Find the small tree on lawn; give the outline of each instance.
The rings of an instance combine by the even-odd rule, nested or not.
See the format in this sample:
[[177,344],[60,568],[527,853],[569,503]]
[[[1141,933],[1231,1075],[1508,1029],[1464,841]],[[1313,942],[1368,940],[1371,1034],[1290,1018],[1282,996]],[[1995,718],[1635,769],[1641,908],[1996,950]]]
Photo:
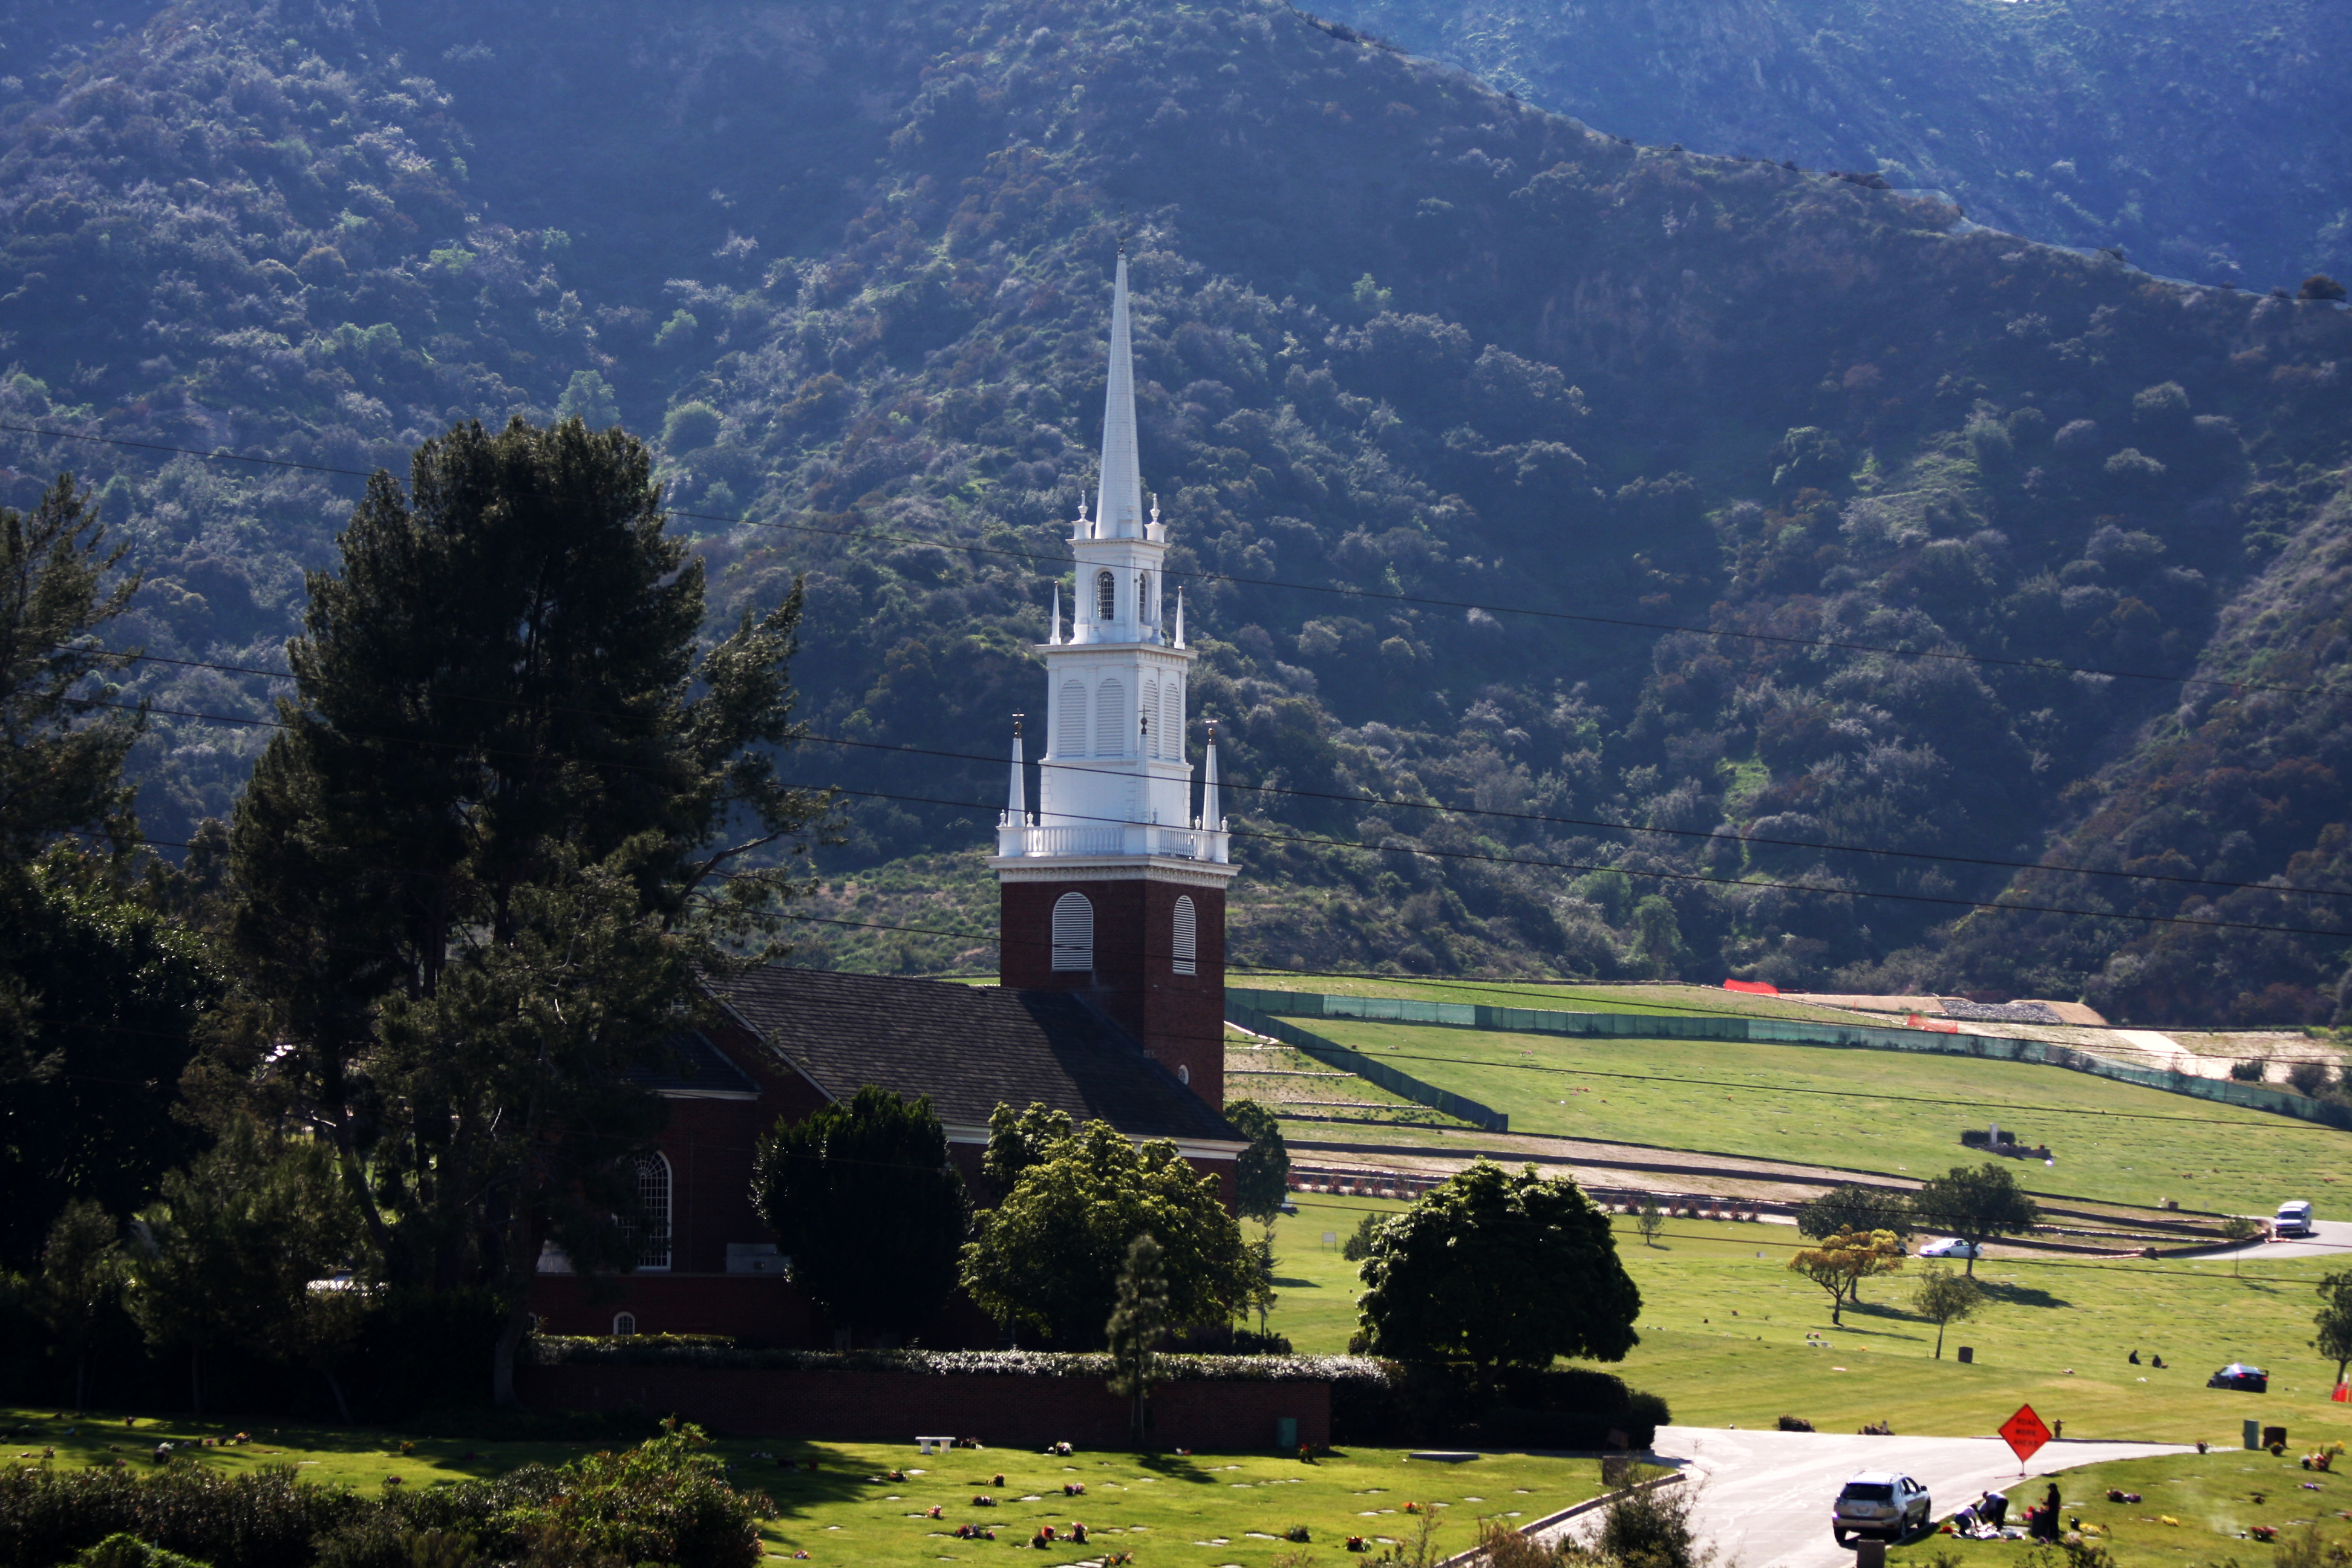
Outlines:
[[1169,1321],[1169,1296],[1163,1253],[1156,1240],[1148,1233],[1136,1237],[1129,1247],[1117,1283],[1117,1303],[1105,1329],[1114,1369],[1108,1392],[1131,1401],[1131,1438],[1139,1448],[1144,1447],[1149,1394],[1157,1372],[1157,1350],[1166,1335]]
[[[2011,1171],[2000,1164],[1989,1161],[1977,1168],[1953,1166],[1946,1175],[1928,1179],[1911,1198],[1912,1210],[1922,1228],[1946,1231],[1969,1243],[1972,1253],[1993,1237],[2029,1232],[2040,1223],[2038,1206],[2018,1185]],[[1975,1257],[1968,1258],[1967,1272],[1972,1276]]]
[[1194,1171],[1165,1140],[1137,1146],[1106,1121],[1093,1121],[1045,1148],[1044,1158],[1027,1167],[998,1205],[973,1216],[973,1239],[963,1247],[961,1280],[980,1308],[999,1320],[1040,1331],[1064,1348],[1098,1347],[1116,1303],[1118,1277],[1135,1237],[1150,1233],[1161,1249],[1171,1327],[1210,1327],[1228,1324],[1250,1291],[1249,1259],[1239,1226],[1219,1196],[1214,1180]]
[[1813,1239],[1824,1238],[1843,1230],[1889,1230],[1899,1236],[1909,1235],[1912,1220],[1902,1195],[1845,1183],[1798,1206],[1795,1216],[1800,1235]]
[[1822,1240],[1820,1247],[1800,1250],[1790,1258],[1787,1268],[1822,1287],[1832,1299],[1832,1324],[1842,1324],[1841,1306],[1856,1292],[1860,1279],[1900,1268],[1904,1254],[1901,1240],[1889,1231],[1863,1232],[1844,1229]]
[[1636,1211],[1635,1226],[1643,1238],[1645,1246],[1654,1247],[1665,1221],[1664,1213],[1652,1195],[1644,1194]]
[[908,1102],[887,1089],[868,1084],[848,1102],[826,1105],[798,1123],[780,1121],[755,1154],[753,1192],[756,1206],[791,1259],[792,1279],[835,1325],[908,1336],[919,1331],[943,1307],[955,1284],[959,1247],[969,1228],[964,1183],[949,1160],[946,1136],[926,1097]]
[[2352,1271],[2326,1274],[2317,1285],[2323,1306],[2314,1318],[2318,1332],[2312,1344],[2323,1357],[2336,1363],[2336,1383],[2345,1383],[2347,1364],[2352,1363]]
[[1236,1209],[1242,1216],[1265,1226],[1268,1237],[1287,1195],[1287,1178],[1290,1163],[1278,1121],[1270,1110],[1255,1101],[1245,1100],[1229,1103],[1225,1109],[1226,1121],[1251,1141],[1237,1159],[1235,1174]]
[[1482,1386],[1491,1386],[1500,1366],[1543,1367],[1560,1355],[1618,1361],[1634,1345],[1641,1295],[1618,1258],[1609,1219],[1570,1179],[1542,1179],[1531,1165],[1516,1173],[1482,1160],[1446,1181],[1379,1229],[1360,1273],[1368,1287],[1358,1301],[1369,1353],[1414,1361],[1467,1363]]
[[[2263,1233],[2263,1227],[2260,1222],[2244,1215],[2232,1215],[2225,1217],[2219,1227],[2222,1236],[2240,1248]],[[2242,1250],[2232,1255],[2233,1277],[2239,1274],[2242,1260]]]
[[35,1288],[35,1309],[50,1331],[57,1352],[72,1364],[75,1410],[85,1405],[87,1348],[100,1312],[121,1292],[122,1272],[116,1222],[93,1201],[78,1199],[68,1203],[50,1227]]
[[1921,1317],[1936,1323],[1938,1331],[1935,1354],[1939,1360],[1947,1324],[1969,1319],[1979,1310],[1984,1296],[1969,1277],[1953,1274],[1948,1268],[1931,1263],[1924,1268],[1913,1294],[1913,1308]]

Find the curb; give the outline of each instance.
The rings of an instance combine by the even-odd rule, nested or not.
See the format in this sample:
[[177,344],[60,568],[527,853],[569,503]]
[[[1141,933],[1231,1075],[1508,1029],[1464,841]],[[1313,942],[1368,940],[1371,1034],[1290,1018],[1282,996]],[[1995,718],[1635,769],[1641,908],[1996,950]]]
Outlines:
[[[1517,1533],[1528,1538],[1579,1516],[1635,1495],[1685,1480],[1687,1472],[1678,1470],[1578,1503],[1518,1528]],[[1485,1547],[1475,1547],[1441,1561],[1434,1568],[1471,1568],[1488,1557]]]

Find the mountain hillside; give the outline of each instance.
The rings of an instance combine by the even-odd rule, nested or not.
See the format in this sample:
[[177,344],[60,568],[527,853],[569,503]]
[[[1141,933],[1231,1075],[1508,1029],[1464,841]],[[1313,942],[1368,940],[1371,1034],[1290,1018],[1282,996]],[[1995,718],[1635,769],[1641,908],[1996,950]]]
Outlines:
[[[2349,720],[2341,620],[2349,320],[2336,302],[2161,284],[2115,259],[2020,244],[1931,199],[1761,161],[1638,147],[1275,4],[1187,10],[1103,0],[828,7],[807,4],[326,5],[187,0],[101,42],[55,47],[0,111],[0,438],[11,505],[68,465],[92,481],[150,576],[131,631],[153,656],[131,688],[160,709],[140,761],[148,831],[168,844],[233,805],[268,700],[268,670],[366,471],[454,420],[578,414],[656,441],[679,526],[698,535],[727,617],[809,582],[803,712],[821,738],[793,766],[853,792],[812,959],[908,968],[988,967],[993,899],[982,866],[1013,714],[1038,700],[1037,640],[1097,435],[1109,270],[1122,237],[1132,258],[1144,473],[1167,514],[1243,837],[1235,950],[1251,963],[1974,987],[2091,997],[2121,1016],[2327,1021],[2344,1003]],[[2018,872],[2042,859],[2136,877]],[[2191,673],[2290,689],[2181,686]],[[2088,914],[1975,910],[1996,899]]]
[[2293,289],[2311,272],[2352,272],[2352,177],[2336,150],[2345,121],[2344,79],[2352,63],[2352,16],[2323,0],[2252,0],[2226,6],[2185,0],[1336,0],[1316,10],[1412,51],[1455,63],[1527,100],[1634,141],[1794,161],[1801,166],[1877,172],[1897,187],[1941,187],[1979,222],[2051,243],[2120,248],[2152,271],[2203,282]]

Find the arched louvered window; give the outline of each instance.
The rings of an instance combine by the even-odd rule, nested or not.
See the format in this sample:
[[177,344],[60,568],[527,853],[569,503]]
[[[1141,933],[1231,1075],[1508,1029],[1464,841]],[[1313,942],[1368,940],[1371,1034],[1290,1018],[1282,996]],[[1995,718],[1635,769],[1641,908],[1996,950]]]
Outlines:
[[616,1314],[613,1321],[612,1332],[614,1337],[633,1336],[637,1332],[636,1321],[633,1313],[625,1311]]
[[1139,708],[1142,754],[1150,759],[1161,756],[1161,743],[1157,715],[1159,688],[1157,682],[1148,679],[1144,682]]
[[1097,620],[1108,623],[1116,618],[1116,584],[1113,574],[1107,569],[1098,573],[1097,580]]
[[1156,618],[1156,611],[1150,595],[1150,578],[1148,574],[1138,573],[1135,581],[1137,616],[1139,621],[1150,621]]
[[1122,684],[1114,677],[1101,682],[1095,694],[1094,737],[1093,753],[1097,756],[1115,757],[1129,755],[1126,695]]
[[637,1214],[628,1228],[637,1246],[637,1269],[663,1271],[671,1268],[672,1172],[666,1156],[657,1152],[639,1159],[636,1167]]
[[1197,975],[1197,916],[1194,902],[1189,896],[1179,895],[1174,905],[1171,948],[1173,973],[1185,975]]
[[1065,682],[1061,689],[1055,740],[1055,752],[1061,757],[1085,756],[1086,749],[1088,704],[1086,689],[1081,681],[1074,679]]
[[1055,971],[1089,972],[1093,967],[1094,932],[1094,913],[1090,900],[1084,894],[1073,891],[1062,895],[1054,905],[1052,920],[1052,968]]

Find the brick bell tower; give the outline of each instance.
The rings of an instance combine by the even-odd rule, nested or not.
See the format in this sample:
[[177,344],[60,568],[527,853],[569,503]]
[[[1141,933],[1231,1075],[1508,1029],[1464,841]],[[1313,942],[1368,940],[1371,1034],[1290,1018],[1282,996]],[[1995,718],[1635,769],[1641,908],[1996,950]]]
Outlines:
[[1048,690],[1039,799],[1034,815],[1026,798],[1023,737],[1016,720],[1008,807],[1000,821],[994,868],[1001,885],[1001,984],[1009,988],[1080,992],[1214,1108],[1223,1110],[1225,888],[1234,876],[1217,784],[1213,725],[1206,740],[1201,815],[1192,814],[1192,769],[1186,754],[1186,681],[1195,654],[1185,647],[1181,593],[1175,601],[1172,636],[1166,631],[1162,570],[1168,539],[1156,502],[1146,514],[1139,476],[1132,381],[1127,260],[1122,250],[1116,268],[1099,494],[1091,521],[1082,502],[1070,541],[1076,565],[1072,626],[1066,640],[1057,584],[1047,642],[1036,648],[1047,665]]

